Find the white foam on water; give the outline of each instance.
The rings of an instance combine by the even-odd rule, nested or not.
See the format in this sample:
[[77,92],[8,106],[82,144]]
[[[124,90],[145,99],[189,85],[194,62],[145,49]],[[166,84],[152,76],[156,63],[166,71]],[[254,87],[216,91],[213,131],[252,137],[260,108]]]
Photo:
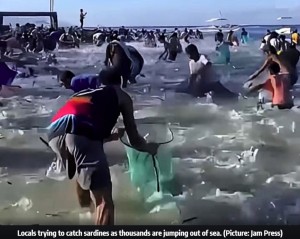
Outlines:
[[217,189],[215,195],[209,195],[202,198],[204,200],[210,200],[212,201],[226,203],[236,205],[242,204],[249,198],[253,197],[253,195],[240,192],[228,193],[230,192],[223,192],[219,189]]

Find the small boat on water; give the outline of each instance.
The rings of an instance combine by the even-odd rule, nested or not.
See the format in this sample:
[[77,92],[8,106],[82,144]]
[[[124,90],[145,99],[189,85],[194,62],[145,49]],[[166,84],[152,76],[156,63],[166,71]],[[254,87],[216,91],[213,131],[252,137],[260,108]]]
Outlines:
[[290,27],[285,27],[283,28],[282,28],[275,30],[278,34],[283,35],[291,35],[292,33],[292,28]]
[[[222,30],[222,32],[227,33],[232,30],[234,32],[239,30],[240,28],[240,26],[238,25],[224,24],[226,25],[215,24],[214,25],[207,27],[202,27],[198,30],[200,30],[204,33],[215,33],[219,31],[220,30]],[[228,19],[224,18],[213,18],[208,20],[205,22],[210,22],[217,23],[223,21],[228,21]]]
[[[283,35],[291,35],[293,30],[290,26],[284,26],[284,25],[279,29],[275,30],[278,34]],[[277,20],[279,21],[286,20],[290,20],[294,18],[287,16],[285,17],[278,17]]]

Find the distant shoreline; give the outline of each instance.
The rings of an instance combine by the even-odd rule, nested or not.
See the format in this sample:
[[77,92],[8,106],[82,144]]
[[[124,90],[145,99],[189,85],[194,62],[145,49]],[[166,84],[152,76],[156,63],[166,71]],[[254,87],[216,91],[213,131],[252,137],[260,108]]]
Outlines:
[[[209,25],[199,25],[181,26],[175,26],[177,25],[171,26],[133,26],[123,26],[126,28],[154,28],[152,29],[159,28],[188,28],[207,27],[211,27],[213,24]],[[285,26],[296,27],[300,26],[300,25],[294,24],[281,24],[263,25],[241,24],[233,25],[233,26],[248,27],[281,27]],[[86,26],[83,28],[88,28],[92,29],[97,28],[119,28],[122,26]],[[216,25],[218,25],[217,23]]]
[[[199,25],[159,25],[161,26],[156,25],[152,25],[128,26],[124,25],[127,28],[139,29],[143,28],[150,29],[148,28],[156,29],[160,29],[164,28],[168,29],[173,28],[201,28],[210,27],[213,25],[224,25],[219,23],[212,24],[214,23],[212,22],[211,24]],[[37,24],[43,23],[42,22],[47,25],[48,20],[46,20],[45,21],[46,17],[32,17],[26,18],[20,17],[5,17],[4,20],[4,25],[8,25],[10,22],[13,26],[17,23],[26,24],[24,23],[31,22]],[[286,26],[295,27],[299,27],[300,29],[300,24],[287,24],[280,23],[282,24],[265,24],[261,25],[255,24],[232,24],[233,26],[246,27],[271,27],[269,28],[278,27],[280,28]],[[119,28],[123,25],[108,26],[109,25],[105,26],[100,24],[99,25],[93,26],[85,26],[84,28],[90,29],[101,28],[112,28],[114,29]],[[79,23],[71,23],[63,20],[59,20],[58,23],[60,27],[80,26],[79,25]]]

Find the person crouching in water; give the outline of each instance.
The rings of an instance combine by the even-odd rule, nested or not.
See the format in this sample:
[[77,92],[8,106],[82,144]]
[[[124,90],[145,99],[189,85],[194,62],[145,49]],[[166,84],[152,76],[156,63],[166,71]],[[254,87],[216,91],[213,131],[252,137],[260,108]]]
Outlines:
[[160,37],[159,41],[164,44],[164,47],[165,51],[159,56],[159,60],[164,59],[162,60],[166,60],[168,56],[168,61],[175,61],[177,57],[178,51],[180,51],[180,43],[176,32],[174,32],[171,36],[169,42],[167,42],[165,37],[163,36]]
[[132,46],[128,45],[127,47],[129,52],[130,52],[131,57],[132,61],[131,73],[129,81],[135,83],[136,83],[136,77],[139,75],[143,77],[145,77],[145,75],[140,73],[142,71],[144,64],[144,60],[142,56],[138,51],[137,49]]
[[260,75],[266,69],[274,62],[278,63],[280,67],[282,73],[289,75],[291,87],[292,87],[297,83],[298,79],[298,75],[297,66],[299,59],[300,54],[299,52],[294,45],[291,45],[287,50],[278,55],[277,51],[274,46],[269,46],[267,53],[268,54],[267,58],[259,70],[258,70],[253,74],[252,74],[246,82],[252,81]]
[[69,71],[65,71],[61,74],[60,79],[60,81],[61,85],[65,87],[66,89],[70,89],[74,91],[74,93],[80,92],[80,91],[88,89],[97,89],[101,85],[101,81],[98,74],[80,74],[75,76],[74,72]]
[[60,36],[59,41],[59,46],[63,48],[73,48],[78,47],[79,49],[79,39],[77,39],[72,35],[68,33],[64,33]]
[[194,97],[204,97],[206,93],[212,92],[213,101],[216,103],[221,103],[225,100],[237,100],[239,96],[230,91],[221,84],[219,77],[214,70],[212,63],[208,60],[206,56],[199,53],[197,47],[193,44],[189,44],[185,50],[190,60],[189,62],[190,74],[188,90]]
[[103,148],[103,144],[110,141],[117,140],[124,134],[124,129],[120,129],[116,132],[112,133],[121,113],[126,130],[131,146],[140,151],[155,155],[159,146],[157,143],[147,143],[145,140],[138,132],[134,117],[133,103],[131,98],[121,87],[122,79],[118,71],[112,68],[106,68],[99,73],[103,85],[100,89],[82,91],[72,96],[55,114],[48,129],[48,141],[50,147],[56,155],[57,159],[62,162],[67,172],[68,178],[76,180],[78,201],[81,207],[90,207],[91,210],[95,209],[95,225],[114,225],[114,205],[112,195],[112,185],[108,162]]
[[111,65],[112,66],[119,71],[123,79],[123,88],[126,88],[127,86],[128,81],[133,84],[136,83],[135,79],[131,77],[132,73],[133,63],[134,62],[132,58],[131,59],[131,54],[126,43],[119,38],[116,34],[114,34],[111,39],[113,40],[107,45],[106,50],[106,56],[104,61],[104,65],[107,66]]
[[269,67],[269,75],[268,79],[265,83],[257,85],[258,86],[252,86],[252,82],[249,86],[250,89],[249,92],[250,93],[258,91],[262,89],[269,91],[272,95],[272,107],[278,107],[278,109],[290,109],[294,106],[292,96],[290,90],[290,79],[288,75],[286,74],[280,74],[280,66],[277,62],[272,62]]

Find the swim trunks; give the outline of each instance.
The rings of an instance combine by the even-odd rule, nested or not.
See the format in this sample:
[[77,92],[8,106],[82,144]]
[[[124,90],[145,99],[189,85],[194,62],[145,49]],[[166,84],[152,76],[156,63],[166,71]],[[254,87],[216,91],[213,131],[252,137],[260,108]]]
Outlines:
[[[66,134],[52,139],[49,143],[49,145],[55,153],[57,161],[62,161],[68,175],[71,180],[74,177],[83,190],[95,190],[110,186],[111,186],[111,178],[109,168],[103,148],[103,143],[100,141],[94,141],[87,138],[87,137],[70,134]],[[68,153],[68,159],[65,158]]]

